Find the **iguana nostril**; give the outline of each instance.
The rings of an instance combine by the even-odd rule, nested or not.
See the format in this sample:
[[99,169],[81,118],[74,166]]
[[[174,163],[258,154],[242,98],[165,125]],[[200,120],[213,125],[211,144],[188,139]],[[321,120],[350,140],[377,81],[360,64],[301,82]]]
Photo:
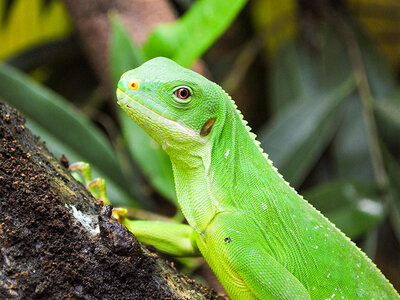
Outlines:
[[139,87],[139,82],[135,80],[134,80],[130,82],[129,85],[129,89],[133,90],[137,90]]

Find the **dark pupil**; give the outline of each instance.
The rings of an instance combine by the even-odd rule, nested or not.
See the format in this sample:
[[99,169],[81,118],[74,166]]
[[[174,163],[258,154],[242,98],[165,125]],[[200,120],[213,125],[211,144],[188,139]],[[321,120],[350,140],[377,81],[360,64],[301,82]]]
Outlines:
[[185,99],[189,97],[190,93],[189,93],[188,89],[182,88],[178,90],[178,97],[182,99]]

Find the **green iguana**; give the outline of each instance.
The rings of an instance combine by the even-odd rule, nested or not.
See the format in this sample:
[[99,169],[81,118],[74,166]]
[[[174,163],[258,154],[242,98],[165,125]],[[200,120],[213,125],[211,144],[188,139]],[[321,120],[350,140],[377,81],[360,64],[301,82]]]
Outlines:
[[319,212],[303,199],[281,176],[263,151],[230,97],[220,86],[166,58],[155,58],[135,69],[127,72],[120,78],[117,91],[118,103],[128,115],[162,146],[169,156],[172,163],[179,205],[189,225],[157,222],[124,220],[125,225],[140,239],[167,253],[184,256],[203,255],[232,299],[400,299],[399,294],[365,254]]

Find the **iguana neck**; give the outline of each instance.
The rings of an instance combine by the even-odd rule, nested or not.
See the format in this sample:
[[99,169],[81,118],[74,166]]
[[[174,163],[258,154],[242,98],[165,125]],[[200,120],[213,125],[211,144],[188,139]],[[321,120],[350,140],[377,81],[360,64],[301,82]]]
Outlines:
[[210,193],[206,172],[203,163],[196,168],[181,168],[180,165],[172,163],[174,173],[176,190],[179,204],[182,212],[189,224],[200,234],[204,232],[210,222],[214,217],[217,212],[217,208],[213,202]]
[[[276,171],[261,149],[240,113],[228,95],[225,100],[225,110],[222,116],[223,120],[218,127],[213,128],[213,136],[208,145],[202,149],[193,150],[190,154],[185,155],[185,161],[191,164],[185,164],[182,160],[182,156],[178,157],[171,156],[175,178],[178,200],[184,215],[191,226],[199,233],[203,232],[215,215],[220,212],[234,210],[250,203],[265,202],[265,193],[272,195],[283,190],[287,192],[290,188]],[[256,191],[251,195],[245,194],[250,190]],[[268,182],[263,182],[263,178],[268,178]],[[248,203],[242,203],[245,198]],[[271,195],[271,199],[277,199]]]
[[273,166],[271,162],[264,153],[254,135],[233,102],[229,101],[225,122],[218,139],[215,140],[211,158],[211,163],[210,172],[213,176],[211,183],[212,194],[217,196],[219,200],[219,206],[226,210],[233,210],[246,209],[246,206],[254,205],[263,203],[271,207],[275,203],[268,203],[277,199],[276,195],[292,193],[293,191]]

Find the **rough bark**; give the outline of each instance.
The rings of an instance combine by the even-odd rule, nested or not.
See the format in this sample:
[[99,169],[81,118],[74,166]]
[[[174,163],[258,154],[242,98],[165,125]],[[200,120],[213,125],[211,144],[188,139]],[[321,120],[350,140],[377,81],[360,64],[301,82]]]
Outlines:
[[45,145],[26,128],[23,119],[17,111],[0,102],[0,299],[16,298],[33,299],[170,299],[219,299],[218,295],[197,284],[192,280],[177,272],[172,265],[166,262],[140,244],[137,240],[126,228],[110,217],[111,206],[103,207],[81,184],[75,181],[66,167],[68,163],[64,157],[60,162],[47,150]]

